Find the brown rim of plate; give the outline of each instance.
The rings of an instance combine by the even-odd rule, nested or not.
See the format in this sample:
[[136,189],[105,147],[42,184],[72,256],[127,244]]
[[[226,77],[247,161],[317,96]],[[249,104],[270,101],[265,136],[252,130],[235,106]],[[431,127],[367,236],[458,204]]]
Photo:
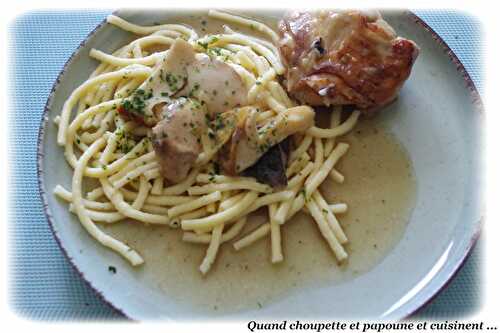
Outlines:
[[[100,290],[93,285],[78,268],[76,264],[66,250],[54,227],[52,215],[49,208],[45,190],[44,181],[42,176],[44,172],[42,163],[44,154],[42,144],[48,119],[49,105],[55,92],[59,85],[61,77],[79,52],[96,33],[107,24],[105,17],[87,36],[78,46],[66,62],[57,77],[48,96],[41,119],[37,143],[37,171],[39,192],[42,200],[43,210],[49,225],[51,231],[59,247],[70,264],[73,268],[81,277],[85,284],[93,290],[101,301],[102,301],[118,314],[122,315],[126,319],[135,320],[122,309],[117,306],[107,299]],[[417,24],[431,35],[436,42],[440,45],[461,74],[464,79],[473,99],[474,103],[481,113],[483,109],[483,104],[479,93],[475,85],[467,71],[459,59],[444,40],[426,23],[419,17],[411,11],[404,11],[413,22]],[[420,311],[431,302],[450,284],[464,264],[475,246],[480,235],[483,218],[476,223],[477,227],[473,234],[465,251],[442,285],[431,292],[429,297],[423,302],[401,317],[401,319],[408,319],[412,316]],[[113,14],[118,13],[115,10]]]

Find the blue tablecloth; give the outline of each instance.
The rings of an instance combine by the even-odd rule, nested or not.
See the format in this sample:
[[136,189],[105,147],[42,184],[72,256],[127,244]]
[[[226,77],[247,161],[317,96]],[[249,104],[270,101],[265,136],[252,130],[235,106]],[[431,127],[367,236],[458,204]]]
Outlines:
[[[120,315],[99,299],[93,290],[89,288],[68,263],[55,242],[43,213],[42,206],[38,193],[36,169],[36,141],[42,111],[53,82],[67,59],[83,39],[109,12],[95,11],[40,11],[30,12],[18,17],[10,26],[10,88],[12,107],[9,111],[10,138],[11,194],[11,206],[8,226],[12,245],[9,250],[10,294],[11,308],[19,315],[38,320],[99,319],[120,319]],[[478,88],[482,91],[481,64],[481,27],[477,19],[455,12],[431,11],[417,11],[418,15],[441,35],[462,61]],[[479,298],[479,258],[480,246],[478,246],[456,278],[436,299],[420,312],[418,316],[432,318],[453,316],[458,317],[471,313],[477,306]]]

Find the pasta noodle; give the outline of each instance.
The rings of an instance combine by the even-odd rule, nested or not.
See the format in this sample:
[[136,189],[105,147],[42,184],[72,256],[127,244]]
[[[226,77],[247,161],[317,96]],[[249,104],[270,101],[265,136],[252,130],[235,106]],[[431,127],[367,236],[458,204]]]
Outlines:
[[330,210],[335,214],[339,214],[347,212],[348,207],[347,204],[343,203],[339,203],[337,204],[333,204],[329,205]]
[[333,167],[330,173],[329,172],[329,177],[334,181],[341,184],[342,183],[343,183],[345,178],[344,177],[339,171],[334,168]]
[[281,241],[280,224],[276,221],[275,217],[277,209],[277,204],[275,203],[268,206],[269,214],[270,225],[271,239],[271,259],[272,263],[275,263],[283,261],[283,257],[281,245]]
[[103,146],[105,142],[104,137],[97,140],[86,150],[78,161],[75,168],[72,181],[72,194],[74,207],[75,211],[78,216],[81,223],[86,230],[98,241],[103,245],[111,248],[123,256],[133,265],[137,265],[143,263],[142,257],[135,251],[125,244],[105,234],[94,224],[84,208],[82,201],[81,186],[84,168],[92,156]]
[[313,217],[319,228],[321,233],[334,253],[336,257],[339,261],[343,260],[347,258],[347,254],[329,226],[325,218],[317,204],[314,200],[309,200],[305,203],[308,210]]
[[200,228],[214,227],[223,223],[228,222],[242,214],[254,201],[257,197],[257,193],[252,191],[247,194],[239,201],[233,206],[223,211],[204,218],[197,219],[183,220],[181,225],[184,230],[190,230]]
[[[95,223],[115,223],[127,219],[146,224],[156,224],[181,229],[183,241],[208,245],[205,256],[198,268],[202,274],[208,273],[213,265],[223,243],[234,241],[233,248],[240,251],[270,234],[272,264],[284,261],[282,230],[290,219],[300,211],[309,212],[338,261],[345,260],[348,256],[342,245],[349,241],[335,215],[347,212],[347,203],[328,204],[318,188],[328,176],[337,183],[344,183],[344,176],[334,165],[347,152],[349,144],[336,142],[338,138],[353,129],[361,113],[355,111],[342,123],[340,107],[335,108],[331,115],[329,128],[312,127],[294,135],[285,172],[288,185],[278,190],[251,177],[221,175],[216,167],[214,158],[222,145],[213,144],[206,134],[202,141],[203,151],[197,157],[195,166],[181,182],[170,183],[162,177],[162,170],[151,141],[152,129],[145,124],[120,115],[120,106],[152,78],[159,63],[166,59],[177,38],[184,39],[198,52],[228,64],[241,79],[246,88],[248,105],[252,107],[247,120],[250,125],[262,129],[280,119],[286,119],[286,111],[297,106],[278,81],[285,70],[277,47],[278,35],[268,26],[254,20],[210,9],[208,16],[212,19],[238,25],[259,33],[260,37],[247,35],[225,26],[223,34],[199,36],[195,30],[182,24],[168,24],[141,26],[126,21],[114,15],[109,15],[106,22],[140,37],[110,54],[91,48],[89,55],[100,63],[90,77],[71,93],[53,122],[58,126],[57,142],[63,149],[68,164],[74,169],[70,191],[59,184],[54,189],[54,194],[69,204],[69,210],[77,215],[82,226],[101,244],[117,252],[133,265],[143,264],[143,258],[132,248],[100,230]],[[246,231],[249,214],[263,207],[267,208],[268,221],[250,231]],[[83,195],[88,182],[92,187]],[[241,233],[247,234],[237,240]]]
[[[247,221],[247,217],[245,216],[240,219],[228,229],[228,231],[223,234],[221,239],[221,243],[227,242],[237,236],[239,232],[243,229]],[[198,235],[194,233],[190,232],[184,232],[183,236],[183,240],[187,242],[195,243],[206,244],[210,243],[211,237],[210,235]]]
[[221,192],[217,191],[210,194],[203,196],[191,201],[173,207],[168,210],[168,216],[171,218],[175,217],[184,213],[189,212],[208,205],[217,201],[221,200]]
[[267,223],[263,224],[252,232],[239,240],[237,242],[233,243],[233,246],[235,250],[240,250],[252,244],[258,240],[266,236],[270,231],[270,223]]
[[265,34],[269,36],[272,42],[277,43],[279,38],[277,34],[274,31],[264,24],[257,22],[253,20],[244,18],[242,17],[229,14],[214,10],[209,10],[208,15],[211,17],[238,24],[245,26],[253,30],[256,30]]
[[319,128],[314,126],[310,128],[307,132],[310,135],[316,138],[332,138],[343,135],[352,130],[356,124],[358,119],[360,115],[360,111],[356,111],[358,110],[352,112],[349,118],[342,124],[334,128],[326,129]]

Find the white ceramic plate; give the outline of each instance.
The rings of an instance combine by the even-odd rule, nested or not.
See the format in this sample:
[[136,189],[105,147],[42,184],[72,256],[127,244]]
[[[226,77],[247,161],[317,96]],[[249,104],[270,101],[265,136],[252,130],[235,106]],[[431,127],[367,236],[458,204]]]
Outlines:
[[[417,184],[417,202],[404,237],[382,262],[372,270],[346,283],[321,287],[295,292],[263,308],[224,315],[233,318],[328,317],[402,318],[410,315],[425,304],[451,279],[462,264],[477,238],[482,220],[481,194],[482,190],[482,141],[481,137],[483,113],[477,91],[461,63],[443,41],[417,17],[407,12],[390,12],[383,15],[400,35],[414,40],[421,48],[421,53],[399,98],[381,115],[388,128],[394,133],[409,153],[415,171]],[[67,206],[52,195],[52,189],[59,183],[69,188],[72,173],[56,143],[56,128],[49,119],[57,115],[69,93],[87,78],[97,64],[87,56],[91,47],[111,52],[131,39],[129,34],[105,23],[97,27],[72,55],[57,80],[49,97],[40,130],[38,167],[41,192],[48,220],[62,249],[72,264],[99,295],[117,310],[133,319],[158,318],[178,319],[203,318],[208,314],[198,312],[157,291],[154,286],[142,283],[140,271],[134,270],[116,254],[100,246],[90,238],[77,221],[76,217],[68,212]],[[168,22],[175,15],[170,11],[141,12],[137,11],[122,11],[118,15],[135,23],[148,25],[154,22]],[[118,272],[115,278],[109,279],[108,264],[117,267]],[[278,17],[280,13],[254,13],[255,17],[268,15]]]

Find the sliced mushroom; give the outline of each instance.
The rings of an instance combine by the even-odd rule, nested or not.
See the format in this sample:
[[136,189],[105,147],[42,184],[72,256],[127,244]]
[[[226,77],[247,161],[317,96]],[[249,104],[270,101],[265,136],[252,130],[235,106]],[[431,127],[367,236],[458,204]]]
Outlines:
[[162,119],[153,129],[153,146],[159,163],[162,176],[170,182],[177,183],[185,178],[195,163],[198,156],[202,151],[201,138],[206,130],[206,124],[205,119],[206,109],[198,102],[190,99],[182,98],[170,104],[163,106],[161,115]]
[[247,91],[243,81],[233,68],[224,62],[209,57],[204,55],[198,55],[196,60],[187,69],[188,81],[186,87],[176,95],[193,97],[206,104],[210,117],[213,119],[215,115],[247,104]]
[[154,126],[161,119],[156,116],[158,108],[162,108],[176,98],[183,97],[194,98],[206,105],[210,119],[214,119],[216,114],[224,112],[247,103],[247,90],[241,78],[232,67],[221,61],[211,58],[204,54],[196,54],[191,44],[179,38],[177,38],[165,57],[158,62],[152,74],[122,105],[119,110],[120,114],[150,127]]
[[164,57],[159,61],[150,77],[129,97],[125,100],[120,109],[121,114],[147,126],[152,127],[161,119],[157,117],[158,104],[161,108],[171,101],[171,97],[185,86],[187,81],[187,69],[195,59],[195,53],[193,47],[188,43],[182,39],[178,38]]
[[230,139],[236,126],[237,120],[237,109],[218,114],[217,114],[214,120],[210,121],[205,137],[202,139],[204,154],[199,157],[197,161],[200,165],[208,162]]
[[256,163],[262,155],[272,147],[285,139],[289,136],[298,132],[304,132],[314,124],[314,111],[311,107],[305,106],[298,106],[286,110],[278,115],[271,121],[259,129],[251,125],[253,123],[253,113],[254,109],[250,107],[241,108],[239,112],[239,119],[235,130],[229,143],[221,157],[224,170],[229,174],[238,174]]
[[187,84],[188,71],[191,65],[195,60],[195,53],[193,47],[187,42],[179,38],[176,40],[167,54],[159,65],[153,76],[153,80],[146,81],[146,84],[150,86],[157,94],[172,96],[183,88]]
[[[251,166],[262,155],[258,148],[258,137],[254,136],[255,128],[247,132],[247,130],[251,126],[247,126],[247,122],[252,123],[252,118],[255,110],[257,109],[250,107],[238,108],[237,115],[236,127],[231,137],[231,141],[229,141],[224,150],[219,155],[220,163],[227,174],[234,175],[243,170],[239,168],[242,159],[237,157],[242,156],[246,157],[243,161],[251,161]],[[250,140],[253,136],[255,140]]]
[[277,144],[272,147],[264,154],[260,157],[256,163],[244,171],[244,175],[256,178],[258,182],[270,185],[274,188],[284,188],[287,184],[286,168],[288,159],[289,149],[289,140],[288,138]]

